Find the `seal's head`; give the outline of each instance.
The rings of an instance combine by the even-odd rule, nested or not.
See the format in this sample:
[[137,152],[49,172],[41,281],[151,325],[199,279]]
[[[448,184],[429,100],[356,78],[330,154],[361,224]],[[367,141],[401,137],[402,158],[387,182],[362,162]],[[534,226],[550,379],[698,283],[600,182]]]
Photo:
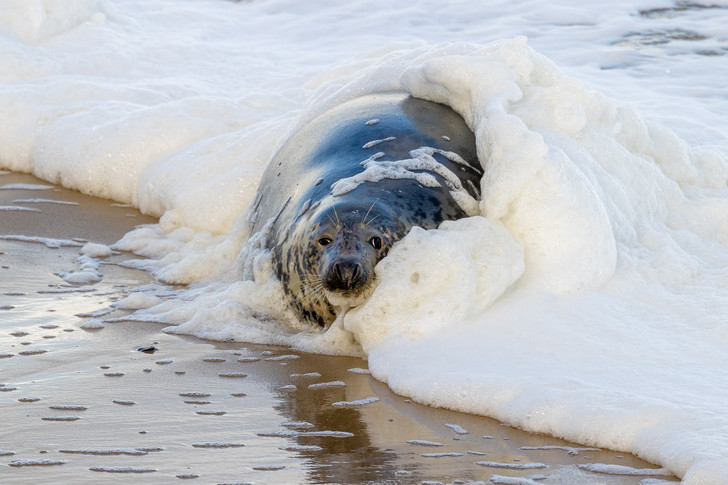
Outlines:
[[284,287],[296,295],[296,303],[306,318],[312,318],[324,327],[331,322],[339,312],[360,305],[370,296],[376,285],[375,266],[387,253],[393,244],[403,236],[404,228],[388,207],[376,202],[365,205],[340,201],[332,204],[324,204],[309,213],[297,226],[288,243],[284,258],[290,270],[288,274],[290,279]]
[[344,308],[348,308],[360,305],[369,297],[375,286],[375,265],[383,258],[394,243],[396,231],[394,218],[375,203],[368,207],[356,206],[349,204],[332,205],[317,214],[313,221],[310,246],[313,252],[317,254],[318,263],[317,267],[322,289],[327,298],[332,305]]

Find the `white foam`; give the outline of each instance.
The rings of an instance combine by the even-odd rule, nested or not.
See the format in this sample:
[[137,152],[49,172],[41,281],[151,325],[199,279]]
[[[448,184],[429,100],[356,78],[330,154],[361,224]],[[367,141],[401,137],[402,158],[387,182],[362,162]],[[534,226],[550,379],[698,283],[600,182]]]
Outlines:
[[11,212],[9,211],[28,212],[34,212],[38,213],[43,212],[40,210],[35,208],[31,208],[20,206],[4,206],[0,205],[0,211],[6,211]]
[[374,147],[375,146],[386,142],[393,141],[397,138],[395,137],[391,136],[383,139],[373,140],[366,143],[361,147],[364,149],[369,149]]
[[[83,284],[90,284],[98,282],[102,279],[102,275],[98,271],[100,264],[98,260],[88,254],[84,249],[89,246],[88,242],[81,250],[82,255],[76,259],[79,268],[78,270],[64,271],[59,272],[59,276],[67,283],[78,285]],[[97,251],[97,249],[93,249],[91,252]]]
[[479,461],[474,464],[481,466],[489,468],[499,468],[517,470],[521,470],[538,469],[547,468],[547,465],[540,463],[508,463],[488,461]]
[[105,328],[105,324],[102,321],[94,319],[95,320],[90,320],[85,322],[80,325],[81,328],[87,330],[96,330]]
[[312,431],[298,432],[296,436],[324,437],[345,438],[356,436],[352,433],[343,431],[335,431],[325,430],[323,431]]
[[577,465],[581,468],[593,472],[614,475],[639,476],[672,476],[671,472],[663,468],[653,469],[641,468],[637,468],[619,465],[591,463],[589,464],[583,464]]
[[388,257],[381,261],[376,268],[379,285],[365,305],[351,310],[343,319],[345,329],[356,335],[364,350],[368,352],[389,338],[400,334],[415,339],[441,328],[446,328],[470,314],[478,314],[498,297],[520,276],[523,269],[522,249],[503,228],[480,216],[451,222],[444,222],[437,231],[426,231],[416,227],[388,253]]
[[108,257],[113,254],[118,254],[107,246],[102,244],[94,243],[86,243],[81,249],[81,254],[94,258]]
[[[133,317],[176,325],[171,331],[211,338],[290,345],[296,349],[367,357],[373,375],[399,393],[419,402],[491,416],[528,430],[560,436],[585,445],[631,451],[679,475],[685,483],[725,483],[728,476],[724,368],[726,287],[724,269],[728,264],[727,65],[723,53],[724,5],[713,3],[661,13],[647,0],[521,3],[507,2],[485,6],[476,1],[424,4],[414,11],[406,0],[353,0],[333,11],[286,0],[272,10],[267,2],[123,1],[10,1],[0,14],[0,134],[0,166],[135,207],[162,219],[128,234],[114,249],[134,251],[145,257],[129,265],[154,272],[166,283],[192,286],[184,290],[142,292],[170,300],[141,311]],[[376,269],[380,284],[368,303],[351,311],[324,333],[298,325],[285,309],[282,291],[272,276],[270,254],[252,243],[237,259],[248,238],[244,215],[267,161],[290,132],[331,107],[362,93],[401,89],[454,107],[474,131],[484,172],[477,215],[428,232],[413,230]],[[4,235],[4,239],[81,247],[79,242]],[[5,184],[0,189],[49,190],[51,186]],[[694,41],[670,38],[675,29],[695,31]]]
[[331,381],[327,382],[311,384],[307,387],[310,389],[323,389],[334,388],[345,387],[346,383],[342,381]]
[[347,371],[356,374],[363,374],[368,375],[372,373],[367,369],[361,368],[360,368],[351,368]]
[[333,402],[332,405],[333,407],[344,408],[350,408],[361,407],[379,401],[379,398],[375,397],[369,397],[361,399],[352,401],[341,401]]
[[461,426],[456,424],[444,424],[444,426],[452,430],[454,433],[459,434],[468,434],[467,430]]
[[78,202],[67,201],[50,199],[34,198],[35,199],[19,199],[13,200],[13,204],[31,203],[36,204],[49,204],[62,205],[66,205],[79,206]]
[[280,424],[282,426],[290,428],[297,428],[304,429],[313,428],[314,426],[312,423],[304,421],[288,421]]
[[53,249],[63,247],[80,247],[84,244],[75,241],[69,240],[50,238],[38,237],[19,235],[1,235],[0,239],[24,242],[36,243],[43,244],[49,248]]
[[58,452],[70,454],[83,454],[107,456],[116,455],[121,455],[138,456],[145,455],[149,452],[136,448],[121,448],[117,449],[62,449]]
[[360,185],[366,183],[375,183],[385,179],[401,180],[408,179],[414,180],[424,187],[436,188],[441,186],[433,175],[422,170],[436,171],[434,165],[427,164],[419,158],[408,159],[393,161],[379,161],[380,157],[373,157],[361,162],[365,170],[350,177],[338,180],[331,186],[332,194],[335,197],[343,195],[355,189]]
[[130,310],[135,310],[153,307],[163,301],[163,300],[156,296],[145,293],[139,293],[135,292],[130,294],[125,298],[115,303],[114,306],[119,309]]
[[574,456],[578,455],[581,451],[591,451],[595,452],[600,450],[596,448],[583,448],[563,446],[537,446],[536,447],[530,446],[523,446],[519,449],[526,450],[554,450],[565,451],[569,455]]
[[118,466],[114,467],[110,466],[93,466],[88,469],[91,471],[98,472],[115,473],[128,474],[151,473],[156,472],[156,469],[128,466]]
[[406,443],[414,445],[433,447],[439,447],[444,446],[442,443],[429,441],[425,440],[407,440]]
[[288,445],[282,449],[287,451],[306,452],[313,452],[320,451],[324,448],[316,445]]
[[279,430],[271,432],[258,433],[259,436],[270,437],[323,437],[346,438],[356,436],[352,433],[343,431],[326,430],[318,431],[305,431],[283,430]]
[[241,447],[246,446],[241,443],[219,442],[197,442],[192,444],[193,447],[204,448],[222,448]]
[[[365,183],[374,183],[387,179],[398,180],[411,179],[426,187],[434,188],[442,186],[432,174],[438,174],[444,181],[455,201],[467,215],[479,215],[478,203],[463,187],[458,177],[449,169],[432,156],[437,153],[456,163],[466,164],[462,157],[455,153],[429,147],[420,147],[409,152],[410,159],[391,161],[381,160],[380,152],[361,162],[365,170],[352,176],[338,180],[331,187],[333,197],[337,197],[350,192]],[[366,144],[362,148],[370,148],[378,144],[396,139],[393,137],[380,140],[375,140]]]
[[0,190],[47,190],[55,188],[49,185],[35,184],[25,184],[20,183],[16,184],[8,184],[0,185]]
[[490,476],[489,481],[494,484],[509,485],[540,485],[540,482],[536,481],[537,480],[525,477],[511,477],[494,474]]
[[62,465],[68,462],[62,460],[42,459],[16,459],[7,464],[12,467],[40,466],[53,466]]
[[283,361],[300,359],[300,356],[295,354],[285,354],[283,355],[282,355],[270,357],[265,358],[265,361]]

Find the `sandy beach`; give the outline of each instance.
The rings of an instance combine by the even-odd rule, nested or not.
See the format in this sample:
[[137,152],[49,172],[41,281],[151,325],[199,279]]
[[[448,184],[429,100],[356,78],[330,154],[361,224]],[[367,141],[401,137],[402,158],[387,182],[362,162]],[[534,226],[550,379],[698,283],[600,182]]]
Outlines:
[[[165,334],[159,324],[112,321],[130,312],[113,306],[137,286],[156,283],[151,275],[119,265],[134,255],[118,254],[99,259],[100,281],[72,286],[57,275],[78,270],[80,249],[87,242],[111,245],[136,225],[156,222],[134,209],[60,188],[24,174],[0,174],[0,407],[4,419],[0,428],[0,483],[175,483],[182,479],[194,479],[196,483],[472,483],[609,484],[670,483],[678,479],[627,453],[596,449],[547,436],[530,434],[486,418],[423,406],[395,394],[368,374],[365,360],[307,354],[284,348],[233,342],[214,342]],[[603,464],[641,469],[643,476],[596,473],[588,467]],[[596,468],[616,472],[620,468]]]

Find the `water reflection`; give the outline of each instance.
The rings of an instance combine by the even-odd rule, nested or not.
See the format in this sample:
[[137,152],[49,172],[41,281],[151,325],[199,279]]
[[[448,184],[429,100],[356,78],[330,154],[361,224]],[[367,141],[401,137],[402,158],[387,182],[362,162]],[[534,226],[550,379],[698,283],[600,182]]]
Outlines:
[[[370,436],[368,426],[363,413],[365,408],[346,408],[334,407],[332,403],[350,400],[352,395],[364,390],[356,383],[365,379],[347,379],[346,387],[337,386],[310,389],[307,382],[298,383],[297,391],[279,391],[277,404],[273,408],[293,423],[308,423],[312,426],[301,424],[299,428],[303,432],[292,438],[300,447],[317,446],[322,449],[315,452],[299,451],[299,455],[306,462],[305,467],[310,483],[361,483],[377,481],[386,476],[395,476],[398,455],[390,450],[380,448],[374,444]],[[353,436],[343,437],[310,436],[305,433],[310,430],[319,431],[335,431],[349,433]]]
[[[306,483],[416,483],[433,480],[445,483],[478,481],[487,482],[492,475],[527,478],[536,474],[549,477],[560,483],[600,483],[616,485],[638,484],[640,480],[633,477],[610,477],[598,476],[577,467],[585,463],[611,463],[644,469],[652,466],[630,455],[606,450],[594,450],[548,436],[528,433],[487,418],[419,405],[393,393],[383,384],[368,376],[346,371],[353,367],[366,367],[366,363],[358,359],[302,354],[301,358],[290,362],[286,367],[275,369],[271,366],[258,367],[259,372],[267,369],[264,375],[250,376],[278,387],[271,408],[283,418],[280,429],[271,436],[287,436],[287,449],[303,462],[302,468],[307,477]],[[548,469],[528,470],[493,468],[476,465],[480,461],[510,464],[549,463]],[[334,407],[335,402],[364,400],[368,397],[377,397],[378,401],[352,408]],[[310,389],[311,384],[337,382],[342,382],[346,385]],[[319,435],[326,431],[351,434],[347,437]],[[291,350],[280,349],[283,354]]]

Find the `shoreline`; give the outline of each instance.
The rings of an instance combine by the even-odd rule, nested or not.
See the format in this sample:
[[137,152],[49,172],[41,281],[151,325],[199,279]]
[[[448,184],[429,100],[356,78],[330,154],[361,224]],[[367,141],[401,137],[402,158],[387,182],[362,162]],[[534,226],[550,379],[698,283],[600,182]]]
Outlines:
[[[204,483],[418,483],[425,481],[456,483],[498,482],[498,476],[537,480],[541,483],[638,484],[643,477],[594,473],[577,465],[604,464],[644,469],[655,467],[627,453],[599,450],[547,436],[530,434],[487,418],[427,407],[398,396],[364,372],[365,360],[303,353],[281,347],[209,341],[163,333],[160,324],[103,321],[129,313],[119,309],[101,317],[80,317],[111,306],[136,286],[155,282],[150,274],[118,265],[134,255],[122,254],[102,259],[100,281],[85,285],[68,285],[56,274],[77,268],[80,247],[87,241],[110,246],[136,225],[157,222],[133,209],[57,187],[39,190],[38,186],[52,185],[25,174],[0,174],[0,208],[18,207],[0,210],[0,296],[0,394],[7,422],[0,430],[0,464],[4,483],[93,483],[99,481],[163,483],[195,478]],[[53,248],[50,240],[73,241],[78,244]],[[151,346],[159,350],[148,354],[136,349]],[[103,327],[90,329],[90,320],[100,321]],[[677,478],[655,475],[669,484]],[[15,189],[2,188],[23,183]]]

